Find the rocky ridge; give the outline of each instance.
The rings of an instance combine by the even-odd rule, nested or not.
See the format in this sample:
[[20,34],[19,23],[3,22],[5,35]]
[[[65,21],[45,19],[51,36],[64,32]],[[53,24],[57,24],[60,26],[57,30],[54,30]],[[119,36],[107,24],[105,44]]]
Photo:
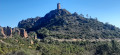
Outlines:
[[13,28],[6,26],[8,27],[0,27],[0,36],[5,37],[3,38],[11,37],[15,34],[19,35],[26,38],[28,37],[27,31],[25,29],[19,28]]

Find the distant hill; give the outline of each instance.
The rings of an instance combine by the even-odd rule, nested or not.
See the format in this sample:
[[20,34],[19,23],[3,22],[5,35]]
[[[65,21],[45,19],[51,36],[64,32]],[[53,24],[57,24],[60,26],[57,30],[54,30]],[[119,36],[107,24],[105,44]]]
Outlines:
[[96,38],[94,39],[103,38],[119,38],[120,36],[120,29],[116,27],[113,25],[107,23],[103,24],[105,23],[99,21],[96,19],[89,17],[91,18],[87,18],[82,15],[83,14],[78,15],[76,12],[72,14],[68,11],[65,9],[55,9],[57,10],[53,10],[48,13],[43,17],[29,18],[30,19],[20,21],[18,25],[19,28],[24,28],[29,32],[33,31],[36,32],[39,38],[49,37],[62,38],[67,38],[65,39],[74,38],[79,38],[92,39]]

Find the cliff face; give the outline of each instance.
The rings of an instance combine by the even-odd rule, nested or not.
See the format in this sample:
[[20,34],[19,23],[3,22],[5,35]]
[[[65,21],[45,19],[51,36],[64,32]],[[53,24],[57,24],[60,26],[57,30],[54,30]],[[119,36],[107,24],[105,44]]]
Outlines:
[[13,28],[13,29],[10,27],[0,27],[0,36],[6,38],[7,37],[11,37],[15,34],[19,35],[26,38],[28,37],[27,31],[26,33],[25,29],[17,28]]
[[12,37],[12,28],[10,27],[3,27],[3,31],[6,36]]
[[6,38],[6,35],[5,35],[2,27],[0,27],[0,36]]
[[23,37],[27,38],[28,36],[27,31],[26,33],[25,29],[20,29],[20,35]]

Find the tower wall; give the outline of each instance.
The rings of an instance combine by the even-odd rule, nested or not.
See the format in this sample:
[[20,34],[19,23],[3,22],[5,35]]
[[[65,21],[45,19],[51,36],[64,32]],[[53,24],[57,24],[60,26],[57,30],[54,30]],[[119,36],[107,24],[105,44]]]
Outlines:
[[57,9],[61,9],[60,4],[59,2],[57,5]]

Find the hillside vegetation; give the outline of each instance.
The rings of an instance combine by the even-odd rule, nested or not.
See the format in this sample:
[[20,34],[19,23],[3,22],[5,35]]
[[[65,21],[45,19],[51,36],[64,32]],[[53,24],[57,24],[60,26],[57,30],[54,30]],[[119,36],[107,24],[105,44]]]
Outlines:
[[[20,36],[16,36],[12,38],[7,38],[5,39],[1,38],[0,43],[0,55],[119,55],[120,53],[120,44],[117,42],[113,40],[110,42],[104,41],[106,42],[95,42],[83,41],[69,42],[63,41],[65,42],[54,41],[50,39],[52,38],[45,38],[40,40],[36,40],[32,38],[27,38],[29,39],[21,38]],[[33,40],[33,44],[31,44],[31,40]]]

